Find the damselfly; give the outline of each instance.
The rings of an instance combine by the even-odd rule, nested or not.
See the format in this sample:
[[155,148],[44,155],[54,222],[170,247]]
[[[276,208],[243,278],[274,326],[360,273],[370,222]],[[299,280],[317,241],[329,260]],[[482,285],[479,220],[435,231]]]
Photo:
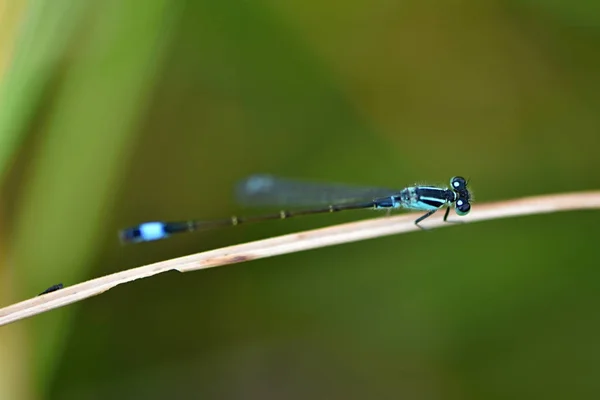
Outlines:
[[233,216],[227,219],[207,221],[203,220],[191,220],[175,222],[147,222],[122,230],[120,234],[122,242],[131,243],[150,241],[167,238],[173,234],[208,229],[216,227],[229,226],[269,220],[282,219],[306,215],[326,213],[357,209],[390,210],[400,208],[425,211],[426,213],[415,220],[415,224],[421,228],[421,222],[445,206],[446,211],[443,219],[446,223],[452,205],[459,216],[467,215],[471,208],[471,199],[466,180],[459,176],[450,179],[450,188],[434,186],[412,186],[396,191],[390,189],[357,187],[335,184],[312,183],[275,177],[268,175],[254,175],[241,182],[237,188],[238,201],[247,205],[284,205],[311,206],[324,205],[320,207],[293,211],[283,210],[273,214],[242,217]]

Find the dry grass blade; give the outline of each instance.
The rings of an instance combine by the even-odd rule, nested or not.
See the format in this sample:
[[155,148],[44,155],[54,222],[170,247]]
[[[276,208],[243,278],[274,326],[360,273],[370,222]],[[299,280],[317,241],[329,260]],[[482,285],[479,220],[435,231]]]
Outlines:
[[[147,265],[98,278],[8,306],[0,310],[0,326],[47,311],[102,293],[117,285],[172,270],[186,272],[322,247],[419,230],[414,224],[415,214],[404,214],[399,216],[381,217],[286,235],[227,247]],[[472,222],[527,215],[586,209],[600,209],[600,191],[585,192],[540,196],[476,205],[471,213],[459,220],[466,222]],[[441,217],[427,219],[426,227],[448,227],[457,225],[443,223]]]

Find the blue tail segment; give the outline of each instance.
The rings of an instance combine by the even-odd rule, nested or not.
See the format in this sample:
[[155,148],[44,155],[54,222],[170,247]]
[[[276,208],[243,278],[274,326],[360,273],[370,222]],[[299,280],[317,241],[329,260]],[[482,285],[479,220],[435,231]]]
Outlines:
[[158,240],[169,237],[169,233],[166,228],[168,228],[164,222],[147,222],[134,227],[122,230],[120,234],[120,238],[123,243],[135,243]]

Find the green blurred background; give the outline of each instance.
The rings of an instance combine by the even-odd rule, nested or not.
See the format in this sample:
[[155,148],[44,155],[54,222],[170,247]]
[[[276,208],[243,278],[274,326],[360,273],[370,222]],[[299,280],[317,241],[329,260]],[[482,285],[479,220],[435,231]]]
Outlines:
[[[234,203],[230,191],[236,181],[257,171],[321,181],[399,187],[418,182],[445,183],[453,174],[468,176],[478,201],[598,188],[600,129],[600,7],[597,1],[536,0],[475,1],[226,1],[110,0],[102,1],[0,1],[0,298],[3,306],[29,298],[58,281],[67,285],[152,262],[237,243],[373,216],[368,210],[185,235],[160,242],[122,247],[116,235],[120,228],[146,220],[220,217],[247,212]],[[485,222],[343,245],[185,274],[169,273],[122,286],[85,301],[0,328],[0,399],[420,399],[593,398],[600,390],[598,212],[588,211]]]

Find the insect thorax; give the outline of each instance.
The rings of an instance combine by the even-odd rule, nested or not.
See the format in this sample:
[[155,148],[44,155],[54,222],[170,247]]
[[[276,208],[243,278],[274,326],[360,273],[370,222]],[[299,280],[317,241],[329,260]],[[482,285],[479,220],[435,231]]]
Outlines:
[[422,210],[435,210],[450,202],[454,201],[455,194],[452,190],[436,187],[420,186],[404,188],[400,193],[399,200],[403,207]]

